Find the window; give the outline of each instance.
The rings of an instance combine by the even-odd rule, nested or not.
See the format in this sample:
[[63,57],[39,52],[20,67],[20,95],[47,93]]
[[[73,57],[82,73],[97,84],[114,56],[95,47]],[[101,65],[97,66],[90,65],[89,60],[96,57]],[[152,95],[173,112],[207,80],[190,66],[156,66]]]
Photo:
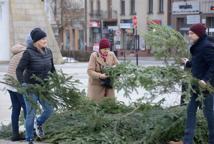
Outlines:
[[131,15],[135,15],[135,0],[131,0],[130,3],[130,13]]
[[163,0],[159,0],[159,13],[164,13],[164,1]]
[[90,11],[92,15],[93,13],[93,0],[91,0],[90,3]]
[[151,14],[153,13],[153,0],[148,0],[148,13]]
[[108,0],[107,3],[108,14],[108,18],[112,18],[112,0]]
[[121,7],[120,5],[121,9],[121,15],[125,15],[125,0],[121,0]]
[[100,7],[101,9],[100,0],[97,0],[97,11],[99,15],[101,11]]

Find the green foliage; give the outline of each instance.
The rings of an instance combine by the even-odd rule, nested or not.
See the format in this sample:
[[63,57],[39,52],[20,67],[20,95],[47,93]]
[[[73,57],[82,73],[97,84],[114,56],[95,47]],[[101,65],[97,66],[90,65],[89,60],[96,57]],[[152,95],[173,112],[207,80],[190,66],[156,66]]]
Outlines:
[[179,66],[168,66],[164,67],[158,66],[143,67],[134,65],[135,64],[127,63],[122,63],[115,66],[117,67],[111,68],[106,68],[105,71],[110,77],[112,81],[115,88],[119,91],[119,90],[123,90],[125,91],[124,95],[126,96],[130,96],[130,95],[134,90],[137,91],[137,87],[141,87],[150,92],[151,95],[158,96],[161,94],[166,93],[175,92],[173,91],[178,91],[178,85],[181,85],[181,82],[184,81],[190,80],[192,78],[190,74],[186,71],[182,70]]
[[24,95],[27,99],[31,101],[29,94],[28,96],[29,93],[33,93],[37,94],[40,98],[48,101],[56,108],[59,110],[68,109],[72,109],[76,106],[78,106],[81,101],[81,99],[85,96],[85,92],[80,90],[76,87],[80,84],[79,80],[74,80],[72,76],[67,75],[60,71],[61,72],[54,73],[50,73],[50,75],[47,79],[43,80],[42,80],[37,77],[33,76],[34,79],[40,82],[40,84],[29,84],[26,86],[21,86],[18,81],[14,79],[10,76],[6,76],[5,79],[8,84],[13,86],[17,88],[18,92]]
[[[66,111],[59,113],[54,114],[45,124],[45,130],[46,136],[44,141],[55,144],[155,144],[162,144],[166,143],[171,140],[179,140],[183,134],[184,126],[185,115],[186,111],[185,107],[173,107],[164,109],[157,105],[144,104],[140,103],[135,103],[129,106],[123,104],[111,99],[107,99],[99,103],[94,103],[90,101],[84,101],[79,108],[70,111]],[[200,144],[207,141],[207,126],[205,120],[201,111],[199,111],[197,116],[198,118],[196,134],[194,141],[195,141],[195,144]],[[10,135],[9,126],[0,130],[0,138],[8,138]]]
[[[124,91],[124,96],[129,97],[130,99],[131,95],[130,94],[134,91],[138,92],[138,88],[142,88],[147,91],[150,96],[145,95],[140,99],[152,102],[153,100],[163,94],[177,92],[181,92],[181,89],[182,84],[185,84],[186,90],[182,91],[182,95],[185,95],[187,101],[190,97],[191,92],[197,92],[199,96],[197,100],[201,102],[203,102],[204,98],[204,92],[210,92],[210,93],[214,92],[214,88],[209,84],[205,86],[199,84],[199,80],[195,78],[193,78],[191,74],[188,70],[183,70],[179,65],[173,64],[175,65],[157,66],[151,66],[147,67],[137,66],[131,63],[121,63],[114,67],[106,67],[104,70],[106,74],[110,77],[115,89],[119,91],[122,90]],[[192,86],[193,85],[197,88],[193,90]]]
[[[170,140],[180,139],[183,134],[184,123],[185,115],[185,111],[186,111],[184,107],[176,107],[164,109],[159,106],[152,106],[148,104],[138,104],[134,106],[127,106],[110,101],[106,100],[100,104],[87,103],[89,104],[85,107],[92,107],[89,109],[80,109],[73,111],[68,111],[58,114],[54,115],[47,123],[45,128],[46,130],[47,137],[45,141],[56,144],[62,144],[60,143],[69,144],[116,144],[128,144],[132,143],[137,144],[159,144],[166,143]],[[199,112],[199,116],[201,120],[198,122],[198,126],[195,139],[196,144],[201,144],[201,141],[206,141],[207,139],[206,126],[204,120],[201,115],[201,112]],[[118,108],[122,110],[123,111],[118,111]],[[110,109],[110,106],[114,106]],[[115,106],[117,110],[115,112]]]
[[[45,141],[56,144],[164,144],[171,140],[179,140],[183,134],[186,109],[183,107],[179,107],[163,108],[159,105],[146,104],[138,103],[134,103],[128,106],[111,99],[107,99],[98,104],[87,100],[84,93],[77,89],[78,81],[73,80],[72,78],[62,73],[57,73],[48,78],[47,80],[43,81],[36,78],[37,80],[41,81],[41,85],[30,85],[25,88],[21,87],[16,81],[10,80],[9,81],[18,88],[18,91],[24,94],[31,92],[37,93],[43,98],[51,102],[59,111],[46,123],[45,128],[47,135]],[[143,88],[152,94],[150,98],[152,100],[162,94],[180,91],[180,87],[183,82],[188,86],[185,93],[189,98],[190,91],[195,91],[190,85],[195,84],[198,88],[199,97],[198,100],[203,101],[202,93],[207,90],[212,92],[213,88],[209,85],[205,86],[198,84],[198,80],[193,78],[189,72],[190,71],[184,71],[180,66],[175,64],[169,65],[168,60],[174,60],[178,62],[180,57],[187,56],[187,44],[184,38],[177,32],[167,26],[151,25],[150,30],[145,35],[145,40],[152,48],[152,52],[157,57],[165,60],[167,66],[139,67],[130,63],[122,63],[113,68],[109,67],[105,68],[105,71],[112,81],[114,86],[118,91],[123,90],[125,91],[124,95],[128,96],[139,88]],[[197,117],[198,120],[196,134],[194,140],[196,144],[200,144],[207,141],[207,126],[201,111],[199,111]],[[146,98],[144,95],[142,99]]]
[[[29,85],[28,87],[24,88],[18,85],[18,90],[24,93],[33,92],[37,92],[46,99],[52,102],[60,110],[45,124],[46,137],[45,141],[56,144],[124,144],[128,144],[132,143],[137,144],[159,144],[166,143],[170,140],[179,140],[183,134],[185,115],[186,111],[184,107],[163,108],[158,105],[144,104],[140,103],[134,103],[129,106],[123,104],[112,99],[106,99],[100,103],[96,103],[87,100],[75,86],[78,83],[70,77],[62,73],[58,73],[52,75],[49,79],[40,82],[43,85]],[[128,94],[138,87],[143,87],[152,93],[156,94],[173,91],[177,88],[175,85],[186,79],[188,79],[189,75],[177,66],[155,67],[138,67],[134,65],[126,63],[123,63],[113,68],[107,68],[106,71],[114,81],[114,84],[117,89],[126,89]],[[207,141],[207,127],[200,111],[198,114],[198,127],[195,138],[195,143],[198,144]],[[3,137],[7,137],[3,131],[1,131]]]
[[11,124],[7,125],[5,125],[1,124],[0,129],[0,139],[3,138],[8,138],[12,135],[11,128]]
[[152,25],[149,25],[149,30],[143,34],[144,37],[146,42],[151,48],[151,53],[154,54],[155,57],[159,58],[163,58],[167,63],[170,58],[171,58],[177,62],[179,62],[181,57],[187,57],[188,54],[187,43],[183,36],[180,33],[173,29],[167,26],[154,24],[150,24]]

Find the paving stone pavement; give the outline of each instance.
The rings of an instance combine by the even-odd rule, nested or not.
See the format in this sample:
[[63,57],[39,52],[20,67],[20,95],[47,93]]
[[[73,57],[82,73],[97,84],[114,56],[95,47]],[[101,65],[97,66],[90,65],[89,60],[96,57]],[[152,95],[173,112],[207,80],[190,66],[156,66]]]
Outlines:
[[[27,144],[27,142],[26,141],[14,142],[7,140],[0,140],[0,144]],[[33,144],[47,144],[49,143],[36,142]]]

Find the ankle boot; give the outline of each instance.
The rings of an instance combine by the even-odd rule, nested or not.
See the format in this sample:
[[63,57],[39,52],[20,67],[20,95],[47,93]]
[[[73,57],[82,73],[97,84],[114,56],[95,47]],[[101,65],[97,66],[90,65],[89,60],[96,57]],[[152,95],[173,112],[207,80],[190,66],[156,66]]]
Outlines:
[[181,141],[175,142],[176,141],[171,141],[167,144],[185,144]]
[[19,135],[21,134],[13,134],[11,138],[11,141],[16,141],[25,140],[25,138],[21,136]]

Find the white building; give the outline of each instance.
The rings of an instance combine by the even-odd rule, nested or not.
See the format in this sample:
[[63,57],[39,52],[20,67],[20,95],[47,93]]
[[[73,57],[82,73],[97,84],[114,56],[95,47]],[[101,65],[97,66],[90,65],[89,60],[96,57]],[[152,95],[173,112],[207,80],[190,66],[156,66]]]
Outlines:
[[44,10],[44,5],[42,1],[38,0],[0,0],[0,63],[4,63],[9,61],[11,56],[10,47],[12,47],[15,43],[19,42],[20,43],[25,43],[25,40],[28,35],[33,28],[38,27],[42,28],[47,34],[48,35],[49,47],[53,50],[54,60],[57,64],[58,63],[62,62],[62,58],[61,54],[59,50],[59,47],[56,41],[51,27],[49,23],[48,22],[47,17]]
[[8,6],[9,8],[8,0],[0,0],[0,63],[9,61],[10,57],[9,44],[9,10]]

